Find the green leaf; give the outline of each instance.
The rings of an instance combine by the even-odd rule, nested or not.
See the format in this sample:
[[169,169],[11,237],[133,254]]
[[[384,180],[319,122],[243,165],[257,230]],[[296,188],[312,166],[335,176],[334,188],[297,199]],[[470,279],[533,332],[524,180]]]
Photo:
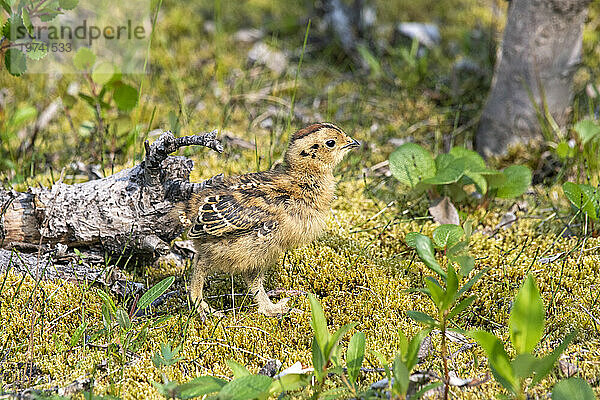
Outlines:
[[12,12],[11,8],[8,3],[4,0],[0,0],[0,5],[9,15],[13,13]]
[[33,27],[29,14],[30,13],[26,10],[28,9],[24,7],[21,13],[22,21],[27,30],[30,34],[33,32]]
[[223,386],[218,395],[218,399],[223,400],[245,400],[262,399],[268,397],[269,389],[274,379],[264,375],[248,375],[233,380]]
[[433,239],[436,247],[445,249],[453,246],[459,242],[464,235],[464,231],[462,227],[454,224],[443,224],[436,228],[433,233]]
[[438,282],[434,278],[430,277],[426,277],[425,282],[431,298],[435,304],[437,308],[441,310],[444,297],[444,291]]
[[75,346],[80,340],[88,325],[88,323],[84,321],[83,321],[74,332],[71,338],[70,342],[70,346],[71,348]]
[[62,102],[63,104],[66,108],[71,109],[77,102],[77,98],[69,94],[66,94],[62,96]]
[[544,305],[533,277],[529,275],[519,291],[514,301],[509,319],[510,339],[518,355],[532,352],[543,335],[545,318]]
[[563,191],[571,203],[577,208],[588,215],[593,220],[597,220],[598,216],[596,211],[597,205],[594,200],[599,195],[594,193],[595,189],[590,185],[584,184],[577,184],[570,182],[565,182],[563,185]]
[[513,393],[518,392],[518,382],[513,373],[512,365],[501,341],[492,334],[482,330],[468,332],[470,333],[467,334],[477,341],[487,354],[491,370],[496,380],[504,387]]
[[442,311],[445,311],[453,304],[457,297],[458,283],[459,285],[458,277],[456,273],[454,268],[450,262],[447,267],[447,276],[445,298],[443,304]]
[[40,20],[43,22],[47,22],[51,21],[59,15],[63,13],[57,9],[57,4],[52,4],[56,2],[51,2],[48,7],[45,7],[40,10],[41,15],[40,16]]
[[466,171],[465,176],[468,178],[474,183],[476,188],[478,192],[482,194],[486,194],[487,192],[487,182],[483,175],[479,173],[470,171]]
[[4,56],[4,60],[5,66],[9,73],[14,76],[19,76],[26,72],[27,69],[26,58],[25,54],[21,51],[15,48],[9,48],[6,52]]
[[450,320],[461,313],[463,311],[470,305],[474,302],[473,301],[478,297],[474,295],[468,297],[464,299],[460,302],[451,310],[447,316],[447,320]]
[[389,160],[391,173],[402,183],[413,188],[420,182],[425,179],[435,176],[436,172],[435,163],[430,153],[420,146],[414,143],[405,143],[394,151],[390,156]]
[[581,141],[584,145],[593,140],[600,138],[600,127],[595,121],[588,119],[584,119],[586,120],[579,121],[573,128],[577,133]]
[[416,321],[424,324],[431,327],[436,327],[438,324],[436,320],[432,317],[427,314],[417,311],[410,310],[406,311],[408,317]]
[[384,356],[380,353],[376,351],[371,349],[370,352],[373,355],[377,358],[379,362],[384,368],[388,382],[392,381],[391,380],[391,374],[389,368],[388,363]]
[[75,8],[78,4],[78,0],[59,0],[59,5],[62,10],[71,10]]
[[576,153],[575,148],[570,146],[569,143],[564,140],[557,145],[555,151],[557,155],[557,156],[561,158],[562,159],[570,158],[574,157]]
[[344,334],[356,326],[356,323],[351,323],[345,325],[341,327],[335,332],[331,336],[326,346],[324,355],[325,357],[325,361],[329,360],[335,347],[342,338]]
[[528,188],[531,184],[532,179],[532,175],[531,171],[527,166],[515,165],[506,168],[502,172],[506,179],[503,185],[499,186],[497,191],[496,196],[500,198],[512,198],[517,197],[525,193]]
[[222,387],[226,385],[228,381],[211,376],[200,376],[190,381],[177,386],[174,391],[176,398],[186,400],[195,398],[220,391]]
[[312,349],[312,361],[315,375],[317,380],[321,381],[324,375],[324,368],[326,364],[324,358],[323,353],[315,337],[313,337],[311,349]]
[[438,263],[435,258],[433,245],[431,239],[424,235],[415,236],[415,246],[418,254],[421,259],[426,265],[428,267],[439,275],[444,279],[446,278],[446,274]]
[[486,168],[485,162],[481,156],[476,152],[472,150],[467,149],[463,147],[453,147],[448,154],[452,155],[456,159],[464,158],[465,164],[470,171],[476,172],[485,170]]
[[250,373],[246,367],[240,364],[233,360],[227,360],[226,362],[228,366],[232,371],[233,372],[234,378],[239,378],[245,376],[250,375]]
[[112,79],[115,74],[115,68],[113,64],[108,62],[102,62],[95,66],[91,76],[93,81],[97,84],[101,86],[107,83]]
[[347,368],[347,373],[352,384],[356,382],[361,367],[364,359],[365,349],[365,337],[364,333],[360,332],[356,332],[350,340],[346,356]]
[[458,298],[463,294],[470,290],[473,285],[491,268],[489,267],[488,267],[481,271],[472,278],[464,285],[458,290],[457,294],[457,298]]
[[174,282],[175,278],[173,275],[164,279],[156,284],[140,297],[137,305],[138,309],[142,310],[146,308],[151,305],[151,303],[160,297]]
[[37,116],[37,110],[35,107],[28,105],[18,108],[12,116],[9,123],[10,127],[14,130],[18,130],[24,126],[28,123],[35,120]]
[[272,395],[283,392],[288,392],[292,391],[297,390],[309,384],[312,375],[306,374],[287,374],[278,379],[273,381],[269,389],[269,393]]
[[457,182],[463,175],[465,171],[464,164],[461,162],[457,162],[451,155],[445,154],[439,154],[435,161],[437,171],[434,177],[424,179],[422,182],[427,184],[440,185]]
[[48,48],[47,44],[40,41],[32,41],[30,44],[30,50],[26,52],[26,56],[30,59],[33,60],[39,60],[45,57],[48,53]]
[[405,353],[403,353],[403,359],[409,371],[415,366],[418,361],[418,354],[421,344],[424,339],[431,331],[430,329],[423,329],[414,336],[412,338]]
[[473,221],[471,220],[466,220],[463,225],[463,229],[465,233],[466,241],[467,239],[467,245],[473,232]]
[[107,307],[113,314],[116,313],[116,308],[115,304],[109,295],[104,292],[103,290],[99,289],[98,288],[97,293]]
[[85,47],[80,47],[73,58],[73,62],[76,68],[83,71],[86,70],[90,70],[96,61],[96,57],[94,53],[89,48]]
[[123,331],[128,332],[131,328],[131,321],[128,314],[127,313],[123,308],[119,307],[117,309],[115,314],[117,322]]
[[446,255],[449,258],[457,257],[468,250],[469,242],[465,241],[459,241],[459,242],[447,248]]
[[416,248],[416,237],[420,235],[421,236],[425,236],[420,233],[416,232],[410,232],[406,234],[405,238],[405,242],[409,247],[417,249]]
[[567,336],[560,345],[549,354],[538,361],[535,372],[536,374],[533,380],[532,379],[532,384],[535,384],[539,382],[546,376],[549,374],[562,353],[566,350],[571,341],[576,337],[577,333],[578,332],[574,331],[567,335]]
[[394,360],[393,373],[394,381],[393,385],[392,390],[396,395],[403,395],[407,393],[409,384],[409,380],[410,372],[405,364],[402,360],[401,354],[398,354]]
[[436,156],[435,160],[436,170],[438,171],[446,169],[457,159],[455,157],[448,153],[441,153]]
[[328,330],[326,321],[322,307],[320,303],[313,294],[308,294],[311,307],[311,326],[314,332],[315,337],[322,354],[325,356],[326,352],[325,350],[330,339],[330,334]]
[[451,261],[455,262],[460,266],[460,270],[459,272],[462,277],[467,276],[474,268],[474,259],[472,256],[466,255],[459,255],[461,256],[450,257]]
[[576,377],[570,378],[560,382],[555,385],[552,391],[552,400],[595,400],[596,397],[592,388],[584,379]]
[[138,98],[138,93],[137,89],[129,85],[125,84],[120,84],[115,87],[113,97],[118,108],[122,111],[129,111],[133,109],[137,104]]
[[523,379],[529,377],[534,373],[536,366],[538,362],[538,359],[530,353],[524,353],[516,356],[516,357],[511,363],[514,373],[515,377],[519,379]]

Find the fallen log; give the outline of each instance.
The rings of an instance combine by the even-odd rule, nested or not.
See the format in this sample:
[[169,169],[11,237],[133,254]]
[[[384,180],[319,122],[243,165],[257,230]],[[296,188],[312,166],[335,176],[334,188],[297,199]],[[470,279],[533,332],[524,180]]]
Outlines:
[[[221,179],[220,174],[200,183],[189,183],[189,176],[193,168],[193,161],[185,157],[168,155],[185,146],[201,145],[222,153],[223,147],[216,137],[216,131],[177,138],[168,130],[151,144],[145,143],[145,159],[138,165],[104,178],[72,185],[63,184],[60,180],[50,188],[32,186],[26,193],[0,189],[0,249],[0,272],[6,271],[12,254],[23,252],[36,252],[35,256],[19,257],[16,270],[26,271],[35,277],[39,277],[48,261],[60,264],[62,259],[64,268],[57,270],[61,273],[47,274],[48,278],[99,280],[105,279],[86,269],[85,265],[102,264],[117,264],[122,266],[128,263],[151,262],[170,253],[171,243],[184,229],[180,220],[171,213],[175,205]],[[73,262],[74,249],[85,256],[85,263]]]

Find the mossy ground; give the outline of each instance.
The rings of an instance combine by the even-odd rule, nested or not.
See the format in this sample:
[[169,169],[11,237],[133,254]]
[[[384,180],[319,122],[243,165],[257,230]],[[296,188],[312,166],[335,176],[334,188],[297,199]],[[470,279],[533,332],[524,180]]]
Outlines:
[[[232,358],[256,373],[268,359],[280,359],[286,367],[298,361],[310,366],[310,342],[312,337],[308,301],[304,296],[294,297],[292,305],[306,312],[277,319],[259,315],[241,284],[234,280],[235,303],[231,300],[232,284],[228,276],[217,274],[210,281],[207,294],[213,307],[228,309],[225,318],[209,317],[204,323],[196,316],[189,317],[189,306],[183,298],[175,298],[159,308],[154,317],[133,319],[134,330],[140,330],[146,321],[151,321],[146,341],[123,360],[115,352],[97,347],[111,342],[105,336],[92,341],[92,346],[77,345],[69,350],[68,345],[75,330],[83,320],[88,321],[87,338],[102,327],[101,300],[94,289],[66,282],[43,282],[36,292],[37,312],[31,313],[33,279],[9,275],[3,289],[1,311],[3,325],[0,342],[8,342],[4,373],[5,382],[27,380],[22,366],[33,353],[35,367],[34,382],[41,387],[66,385],[80,376],[93,374],[97,393],[110,393],[124,398],[159,397],[151,382],[161,382],[161,372],[150,359],[160,348],[160,342],[181,345],[181,362],[162,370],[169,378],[183,382],[199,375],[231,376],[225,361]],[[423,285],[423,277],[430,274],[423,264],[415,260],[402,240],[407,232],[421,229],[428,234],[436,224],[394,220],[403,207],[392,206],[374,219],[378,204],[366,197],[362,181],[341,183],[326,235],[309,246],[287,253],[273,271],[268,284],[273,288],[295,289],[316,294],[321,300],[331,329],[353,321],[366,334],[368,347],[392,358],[398,348],[398,330],[414,334],[420,327],[406,316],[405,310],[435,311],[424,295],[406,291]],[[540,219],[526,219],[530,213],[520,213],[521,220],[493,236],[486,235],[499,221],[501,214],[493,211],[471,210],[478,231],[472,238],[472,254],[478,259],[476,270],[491,267],[472,291],[479,297],[470,310],[457,319],[457,325],[463,329],[484,328],[508,340],[507,323],[512,299],[527,273],[531,273],[538,282],[547,310],[546,334],[538,350],[542,354],[552,350],[568,332],[578,328],[580,335],[565,353],[568,361],[578,366],[580,375],[595,383],[600,373],[600,347],[597,322],[585,311],[597,308],[598,265],[600,240],[590,238],[583,245],[575,238],[561,238],[540,225]],[[483,361],[483,353],[477,348],[457,354],[451,365],[460,377],[483,378],[487,372],[486,364],[475,364],[475,356]],[[461,398],[492,398],[501,390],[493,380],[476,388],[452,390]],[[185,281],[182,271],[155,269],[150,272],[152,282],[175,273],[179,278],[178,287]],[[530,392],[542,396],[560,375],[558,371]],[[433,353],[421,367],[439,371],[439,358]],[[543,263],[544,258],[572,249],[570,256],[551,263]],[[362,375],[365,384],[379,378]],[[455,352],[462,345],[452,343],[451,347]],[[30,332],[32,317],[38,318]],[[28,349],[31,334],[33,347]]]
[[[287,253],[271,273],[267,286],[315,293],[321,300],[331,329],[353,321],[367,336],[367,346],[391,358],[398,350],[398,330],[413,334],[421,328],[406,317],[406,310],[434,311],[426,296],[406,290],[421,287],[428,271],[403,242],[406,233],[413,231],[431,232],[435,226],[427,217],[427,201],[408,192],[391,178],[363,175],[363,169],[386,159],[394,147],[388,139],[408,136],[436,151],[442,151],[446,143],[468,144],[473,134],[473,121],[481,108],[491,75],[491,56],[504,16],[492,13],[492,4],[470,0],[402,2],[392,5],[382,0],[377,3],[382,25],[408,20],[435,21],[441,26],[443,45],[427,55],[427,64],[418,71],[395,53],[380,55],[385,76],[369,76],[354,70],[337,46],[310,40],[298,80],[296,107],[308,118],[334,121],[366,145],[347,158],[337,173],[341,180],[326,234],[313,244]],[[0,277],[0,389],[15,390],[29,385],[44,388],[66,385],[82,376],[94,376],[96,393],[117,395],[123,398],[160,397],[151,382],[161,382],[163,373],[180,383],[199,375],[232,376],[225,362],[232,358],[255,372],[269,359],[279,359],[286,367],[298,361],[310,366],[311,328],[308,302],[305,296],[294,297],[291,304],[305,313],[277,319],[259,316],[240,281],[218,273],[210,279],[206,294],[214,307],[229,309],[223,319],[212,317],[204,321],[191,313],[184,296],[172,298],[151,316],[133,319],[135,332],[149,322],[147,337],[132,353],[123,356],[104,345],[119,342],[117,335],[93,338],[102,325],[101,301],[96,288],[68,282],[41,282],[36,289],[33,279],[9,274]],[[307,20],[306,9],[298,5],[254,0],[246,2],[164,2],[157,27],[150,74],[138,78],[143,84],[142,101],[120,128],[107,137],[105,173],[129,166],[141,156],[143,132],[134,138],[125,133],[136,121],[146,125],[155,112],[153,127],[169,128],[168,112],[175,111],[181,123],[180,135],[217,128],[256,143],[256,151],[228,147],[222,156],[198,148],[183,151],[196,161],[193,181],[221,173],[230,174],[266,169],[281,156],[290,130],[304,124],[295,116],[288,125],[295,66],[280,77],[259,66],[246,66],[245,54],[251,45],[235,43],[231,34],[241,27],[264,27],[267,42],[290,53],[291,64],[298,61]],[[485,210],[472,203],[460,205],[461,218],[477,221],[471,247],[477,270],[491,268],[472,290],[479,298],[457,321],[459,328],[486,328],[508,341],[507,323],[512,299],[528,272],[536,277],[547,311],[546,333],[538,352],[550,352],[568,332],[578,328],[580,334],[564,355],[599,392],[600,347],[597,323],[599,239],[561,235],[569,210],[559,187],[536,187],[525,197],[528,207],[513,226],[493,232],[501,217],[515,202],[494,200]],[[68,121],[63,115],[49,126],[31,159],[38,162],[22,165],[22,171],[4,171],[17,190],[36,183],[49,184],[63,165],[85,157],[86,136],[71,136]],[[0,81],[15,101],[4,111],[8,115],[17,107],[32,103],[43,110],[75,76],[40,76],[10,77],[3,72]],[[480,348],[458,353],[450,365],[460,377],[483,378],[488,372]],[[585,35],[586,56],[584,72],[578,75],[578,89],[597,73],[597,34],[592,20]],[[177,276],[175,287],[185,293],[186,272],[169,266],[149,267],[144,275],[134,273],[131,278],[152,284],[169,275]],[[178,364],[158,370],[150,360],[163,342],[182,347]],[[473,58],[485,72],[480,76],[453,81],[452,63],[463,57]],[[502,391],[493,379],[475,388],[451,389],[458,398],[492,398]],[[529,393],[543,397],[561,375],[557,370]],[[72,112],[75,126],[94,117],[81,103]],[[84,336],[88,344],[68,345],[82,320],[88,323]],[[433,353],[420,368],[439,371],[439,358]],[[534,164],[536,158],[523,151],[513,151],[511,158]],[[273,129],[262,128],[260,122],[265,114],[273,119]],[[203,29],[206,21],[217,21],[217,29],[209,34]],[[544,258],[567,251],[569,255],[544,264]],[[361,377],[365,385],[381,378],[370,373]],[[23,363],[34,360],[31,383]],[[313,24],[312,36],[323,38]],[[38,158],[50,155],[44,164]],[[455,352],[461,344],[450,344]]]

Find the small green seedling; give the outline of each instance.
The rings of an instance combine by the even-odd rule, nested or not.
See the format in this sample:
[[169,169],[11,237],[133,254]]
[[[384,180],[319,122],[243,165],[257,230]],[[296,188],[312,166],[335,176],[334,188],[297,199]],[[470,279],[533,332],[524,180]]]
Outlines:
[[[536,357],[533,353],[544,332],[545,316],[544,305],[535,282],[532,276],[528,276],[519,291],[514,301],[509,320],[510,340],[516,352],[516,358],[510,359],[502,341],[492,334],[482,330],[476,330],[469,332],[470,336],[475,339],[484,350],[494,377],[509,392],[509,397],[519,399],[526,399],[528,389],[538,383],[551,372],[560,355],[564,352],[568,345],[576,336],[575,332],[570,333],[557,348],[545,357]],[[574,395],[581,388],[580,382],[558,384],[557,397],[553,393],[553,398],[588,399]],[[569,393],[568,397],[559,397],[565,393]]]
[[175,364],[181,360],[179,354],[181,350],[181,346],[179,346],[172,348],[171,344],[165,343],[160,343],[160,352],[155,353],[152,358],[153,364],[158,368],[170,366]]
[[[393,361],[393,368],[391,372],[389,368],[389,363],[381,353],[373,350],[371,352],[384,367],[389,385],[388,389],[394,399],[406,399],[409,390],[410,378],[411,372],[418,362],[418,355],[419,349],[424,338],[430,333],[431,329],[424,329],[419,332],[409,341],[405,333],[399,330],[400,342],[400,349]],[[441,382],[436,382],[427,385],[409,398],[414,399],[419,399],[425,392],[441,385]]]
[[530,170],[525,166],[513,165],[501,171],[488,168],[480,155],[473,151],[460,147],[453,147],[449,153],[440,154],[434,159],[430,152],[419,145],[414,143],[407,143],[397,148],[389,157],[390,169],[394,177],[404,184],[416,190],[432,190],[443,196],[447,196],[456,201],[462,201],[467,198],[467,193],[464,188],[468,185],[473,185],[478,193],[488,198],[512,198],[523,195],[531,183],[532,175]]
[[[455,225],[442,225],[433,232],[433,241],[428,237],[422,234],[414,232],[407,235],[406,241],[408,245],[416,249],[418,256],[429,269],[438,275],[437,278],[429,276],[425,278],[426,288],[417,289],[429,297],[437,309],[437,315],[431,315],[418,311],[406,311],[409,317],[431,329],[435,328],[441,330],[441,350],[442,366],[444,374],[444,399],[448,399],[448,386],[450,379],[447,358],[448,351],[446,340],[446,333],[449,322],[463,312],[476,299],[474,295],[462,298],[483,275],[487,269],[480,272],[461,286],[460,282],[474,269],[474,260],[467,252],[471,227],[467,222],[465,228]],[[436,247],[444,251],[448,259],[447,267],[445,271],[435,258],[434,242]],[[455,267],[459,267],[458,272]]]

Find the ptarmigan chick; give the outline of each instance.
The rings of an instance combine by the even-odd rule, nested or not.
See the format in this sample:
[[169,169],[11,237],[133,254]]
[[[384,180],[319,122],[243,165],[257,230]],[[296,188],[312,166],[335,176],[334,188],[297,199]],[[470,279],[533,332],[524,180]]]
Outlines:
[[191,299],[203,312],[212,312],[212,308],[203,299],[203,286],[207,275],[214,271],[219,271],[242,274],[258,304],[258,311],[271,317],[291,310],[286,306],[289,297],[274,304],[270,301],[263,286],[264,272],[275,263],[285,250],[310,243],[323,232],[334,195],[336,181],[333,175],[334,168],[350,150],[359,146],[359,142],[349,137],[338,127],[329,123],[317,123],[300,130],[292,135],[282,166],[273,170],[224,178],[222,182],[193,196],[180,212],[182,216],[187,215],[197,215],[187,236],[193,239],[197,252],[193,264],[190,293]]

